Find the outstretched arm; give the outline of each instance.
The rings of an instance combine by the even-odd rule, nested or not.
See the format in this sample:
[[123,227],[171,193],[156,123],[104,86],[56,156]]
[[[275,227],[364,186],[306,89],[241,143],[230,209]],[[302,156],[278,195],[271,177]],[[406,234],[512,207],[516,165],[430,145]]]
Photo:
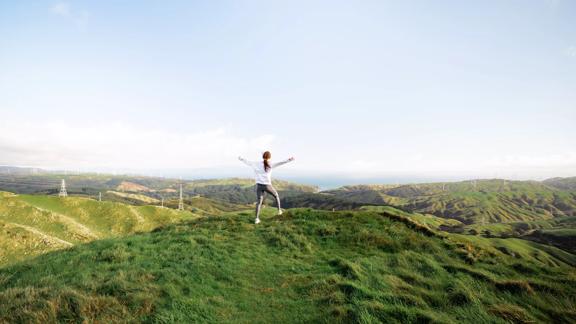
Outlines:
[[250,166],[250,163],[245,159],[243,157],[239,156],[238,159],[244,163]]
[[282,165],[286,164],[295,160],[294,157],[290,157],[290,158],[284,161],[276,163],[274,163],[270,166],[273,168],[275,168]]
[[242,157],[238,157],[238,159],[247,165],[252,168],[254,168],[254,163],[245,159]]

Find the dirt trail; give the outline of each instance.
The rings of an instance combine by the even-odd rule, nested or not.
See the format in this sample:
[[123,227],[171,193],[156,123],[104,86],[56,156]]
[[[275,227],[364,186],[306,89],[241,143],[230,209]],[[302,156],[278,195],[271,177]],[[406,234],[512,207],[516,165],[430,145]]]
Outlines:
[[58,221],[60,221],[66,225],[70,226],[71,230],[75,233],[84,237],[91,240],[96,239],[100,237],[99,233],[95,233],[93,230],[69,216],[47,209],[40,207],[34,205],[23,201],[23,202],[32,207],[40,211],[46,212],[50,213],[56,217]]
[[67,241],[58,238],[47,234],[40,231],[32,227],[20,224],[14,223],[6,223],[13,226],[22,228],[37,235],[41,237],[46,241],[54,243],[55,242],[59,243],[66,246],[73,246],[73,244]]
[[135,217],[138,222],[142,224],[146,222],[146,221],[142,216],[134,207],[134,206],[129,205],[128,207],[130,211]]

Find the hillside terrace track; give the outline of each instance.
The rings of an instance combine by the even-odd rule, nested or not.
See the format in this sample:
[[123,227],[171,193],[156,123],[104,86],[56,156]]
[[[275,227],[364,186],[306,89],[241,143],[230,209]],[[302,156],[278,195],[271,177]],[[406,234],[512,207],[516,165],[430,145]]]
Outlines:
[[25,204],[31,207],[41,211],[51,213],[57,217],[65,224],[72,227],[74,227],[81,233],[76,234],[82,234],[87,239],[97,239],[101,237],[101,234],[94,233],[94,231],[88,227],[69,216],[51,210],[36,206],[36,205],[24,201]]
[[8,222],[7,224],[18,227],[20,227],[41,237],[45,240],[48,241],[53,242],[57,242],[63,245],[65,245],[69,247],[73,246],[73,244],[69,242],[53,236],[49,235],[29,226],[16,223]]

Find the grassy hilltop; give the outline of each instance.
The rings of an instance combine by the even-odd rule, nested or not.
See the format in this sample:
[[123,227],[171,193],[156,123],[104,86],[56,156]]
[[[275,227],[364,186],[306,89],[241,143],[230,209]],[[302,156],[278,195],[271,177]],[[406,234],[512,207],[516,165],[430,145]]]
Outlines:
[[517,322],[545,322],[568,323],[576,321],[576,271],[565,262],[575,262],[571,254],[563,261],[539,248],[539,244],[526,241],[508,245],[507,250],[495,248],[488,238],[475,238],[484,241],[474,242],[466,236],[435,232],[414,222],[400,211],[349,211],[335,212],[295,209],[280,217],[268,215],[274,210],[268,209],[260,226],[252,225],[252,212],[229,213],[221,216],[203,217],[162,227],[151,232],[93,242],[46,254],[33,259],[0,269],[0,322],[93,322],[304,322],[383,322],[494,323]]

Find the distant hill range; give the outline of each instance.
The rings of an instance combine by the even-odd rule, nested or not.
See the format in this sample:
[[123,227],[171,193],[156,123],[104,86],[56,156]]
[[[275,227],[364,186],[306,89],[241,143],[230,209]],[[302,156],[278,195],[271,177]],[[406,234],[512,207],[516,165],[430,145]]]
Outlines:
[[334,196],[356,202],[370,204],[394,205],[410,211],[431,214],[441,217],[455,219],[465,224],[539,220],[562,216],[576,216],[576,191],[571,189],[571,184],[576,184],[576,178],[556,179],[541,182],[533,181],[513,181],[497,179],[487,180],[476,180],[447,183],[437,183],[391,186],[375,186],[367,185],[343,187],[339,189],[325,192]]
[[576,177],[561,178],[557,177],[558,178],[553,178],[545,180],[542,183],[551,187],[556,188],[561,190],[565,190],[576,191]]
[[543,181],[513,181],[498,179],[465,181],[459,182],[404,185],[399,186],[375,185],[348,186],[325,192],[325,193],[344,200],[361,204],[382,205],[390,205],[409,212],[453,220],[458,223],[444,224],[438,228],[446,231],[471,234],[481,234],[487,236],[510,237],[519,237],[557,246],[572,252],[576,252],[576,189],[576,178],[556,178]]
[[[395,185],[366,185],[346,186],[336,189],[319,192],[318,187],[275,180],[274,185],[280,193],[285,208],[303,207],[327,210],[352,210],[367,206],[391,206],[417,215],[428,215],[448,221],[434,221],[435,226],[444,231],[477,235],[505,237],[519,237],[557,246],[569,251],[576,251],[576,177],[566,178],[554,178],[541,181],[515,181],[500,179],[487,179],[453,182]],[[100,192],[105,200],[136,205],[160,205],[162,201],[171,202],[178,198],[181,183],[185,199],[203,205],[206,210],[217,210],[228,203],[228,209],[241,205],[252,205],[255,200],[253,179],[230,178],[225,179],[183,180],[143,176],[92,174],[64,174],[29,168],[0,167],[0,189],[16,193],[57,195],[62,177],[66,179],[69,193],[74,196],[96,198]],[[273,205],[272,198],[265,203]]]
[[[180,184],[183,185],[184,197],[201,196],[237,204],[254,203],[254,181],[250,179],[235,178],[219,179],[184,180],[167,178],[127,175],[119,175],[88,173],[73,174],[39,169],[10,167],[0,167],[0,190],[24,194],[58,194],[61,180],[65,179],[69,194],[90,197],[97,196],[99,192],[113,191],[142,193],[158,200],[178,197]],[[285,181],[274,181],[275,188],[285,197],[293,196],[302,193],[313,193],[318,191],[318,187],[293,183]]]

